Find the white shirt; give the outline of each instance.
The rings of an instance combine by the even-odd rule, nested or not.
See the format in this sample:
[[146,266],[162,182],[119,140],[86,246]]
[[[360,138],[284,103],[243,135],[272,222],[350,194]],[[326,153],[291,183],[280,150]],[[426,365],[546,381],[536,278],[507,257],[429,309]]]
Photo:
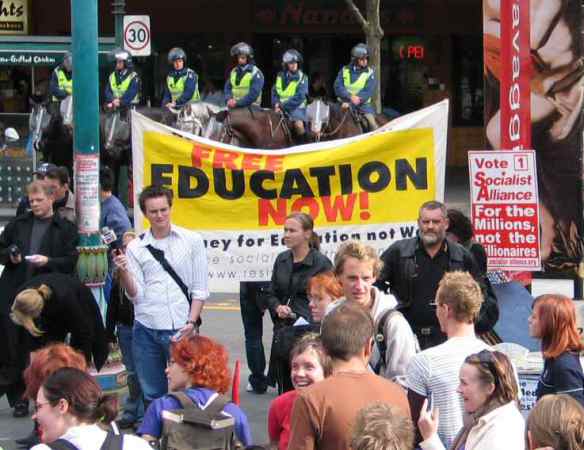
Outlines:
[[[108,433],[95,425],[80,425],[71,428],[64,434],[60,438],[68,441],[80,450],[99,450],[103,444]],[[123,450],[152,450],[152,447],[144,440],[136,436],[125,434],[123,440]],[[50,450],[50,447],[44,444],[39,444],[34,446],[31,450]]]
[[460,369],[467,356],[490,348],[487,344],[473,336],[449,338],[445,343],[427,349],[413,356],[406,372],[406,382],[407,388],[428,399],[433,393],[434,405],[440,409],[440,417],[438,431],[438,436],[446,448],[450,448],[452,443],[463,425],[463,401],[461,397],[456,391],[459,385],[459,377]]
[[175,330],[184,326],[189,316],[189,305],[183,292],[172,278],[152,255],[146,246],[150,244],[155,248],[163,251],[166,259],[183,282],[188,287],[192,299],[203,300],[208,299],[208,274],[206,250],[201,236],[197,233],[171,224],[171,231],[167,237],[160,239],[155,239],[150,230],[144,234],[142,238],[133,240],[128,246],[126,253],[128,264],[128,269],[135,281],[137,291],[134,297],[128,296],[134,303],[135,320],[148,328],[159,330]]

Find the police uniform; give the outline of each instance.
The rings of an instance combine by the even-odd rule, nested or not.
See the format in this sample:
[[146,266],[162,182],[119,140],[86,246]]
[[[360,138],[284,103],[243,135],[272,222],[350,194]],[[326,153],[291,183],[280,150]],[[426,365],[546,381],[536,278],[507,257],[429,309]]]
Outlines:
[[233,68],[227,81],[224,90],[226,102],[231,99],[237,100],[236,107],[247,107],[253,104],[259,106],[261,103],[264,80],[263,74],[258,67],[253,64],[247,64]]
[[171,70],[166,79],[166,85],[162,105],[165,105],[173,101],[178,109],[188,103],[200,101],[200,95],[198,87],[198,76],[195,71],[189,68],[184,68],[180,70]]
[[287,114],[292,121],[306,121],[306,109],[308,90],[308,78],[300,69],[295,72],[285,71],[278,73],[275,84],[272,89],[272,105],[275,107],[278,103]]
[[58,65],[54,70],[51,76],[49,91],[50,97],[52,102],[57,102],[61,101],[71,94],[72,96],[73,88],[72,72],[67,71],[62,65]]
[[[375,110],[372,103],[372,98],[374,91],[374,85],[375,77],[374,70],[370,67],[362,67],[352,64],[343,67],[339,72],[335,81],[334,86],[335,94],[341,102],[349,103],[352,107],[363,114],[373,129],[378,128],[374,118]],[[351,95],[357,96],[362,100],[358,106],[351,103]]]
[[139,80],[137,72],[125,69],[121,71],[113,71],[110,75],[107,83],[105,87],[105,99],[106,103],[110,103],[116,98],[120,100],[120,106],[125,107],[139,103]]

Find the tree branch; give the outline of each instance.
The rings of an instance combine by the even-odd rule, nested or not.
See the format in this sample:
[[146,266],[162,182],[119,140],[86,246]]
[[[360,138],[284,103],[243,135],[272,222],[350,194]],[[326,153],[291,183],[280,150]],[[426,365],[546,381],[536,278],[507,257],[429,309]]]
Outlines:
[[361,12],[357,6],[355,4],[353,0],[344,0],[347,5],[347,6],[353,13],[364,32],[366,32],[369,25],[368,21],[364,18]]

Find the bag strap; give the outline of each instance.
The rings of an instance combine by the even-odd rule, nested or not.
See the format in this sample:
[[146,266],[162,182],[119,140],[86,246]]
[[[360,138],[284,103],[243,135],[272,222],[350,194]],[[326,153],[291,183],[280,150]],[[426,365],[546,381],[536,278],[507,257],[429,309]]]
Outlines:
[[62,438],[61,438],[49,443],[45,444],[53,450],[79,450],[76,446],[67,440]]
[[196,409],[202,409],[198,405],[196,401],[192,400],[186,393],[179,391],[175,391],[177,392],[172,392],[168,394],[171,398],[172,397],[179,402],[183,410],[191,409],[195,408]]
[[123,434],[116,434],[112,431],[108,431],[106,438],[99,450],[123,450]]
[[385,363],[387,348],[385,332],[386,325],[393,314],[400,312],[394,309],[386,309],[381,315],[377,323],[375,334],[375,341],[379,351],[380,356],[379,360],[376,365],[372,367],[375,373],[379,375],[381,368]]
[[149,243],[146,247],[152,255],[161,265],[164,269],[171,277],[176,283],[179,287],[185,296],[190,307],[192,301],[187,287],[178,275],[174,270],[168,261],[165,257],[163,251],[155,248]]
[[217,395],[213,400],[204,410],[211,418],[217,417],[221,413],[225,407],[230,401],[228,398],[223,395]]

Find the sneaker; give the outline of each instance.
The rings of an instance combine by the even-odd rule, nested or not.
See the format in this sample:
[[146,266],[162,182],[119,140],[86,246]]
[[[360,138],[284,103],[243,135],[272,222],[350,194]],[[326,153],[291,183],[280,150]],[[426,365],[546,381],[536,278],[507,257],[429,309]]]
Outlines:
[[266,392],[266,388],[262,389],[255,389],[251,383],[249,381],[246,386],[246,392],[258,394],[260,395],[265,393]]
[[29,406],[28,401],[23,401],[21,400],[14,403],[13,417],[18,418],[23,418],[28,416],[29,414]]
[[133,428],[135,422],[136,421],[128,418],[123,417],[115,422],[120,429],[128,429]]

